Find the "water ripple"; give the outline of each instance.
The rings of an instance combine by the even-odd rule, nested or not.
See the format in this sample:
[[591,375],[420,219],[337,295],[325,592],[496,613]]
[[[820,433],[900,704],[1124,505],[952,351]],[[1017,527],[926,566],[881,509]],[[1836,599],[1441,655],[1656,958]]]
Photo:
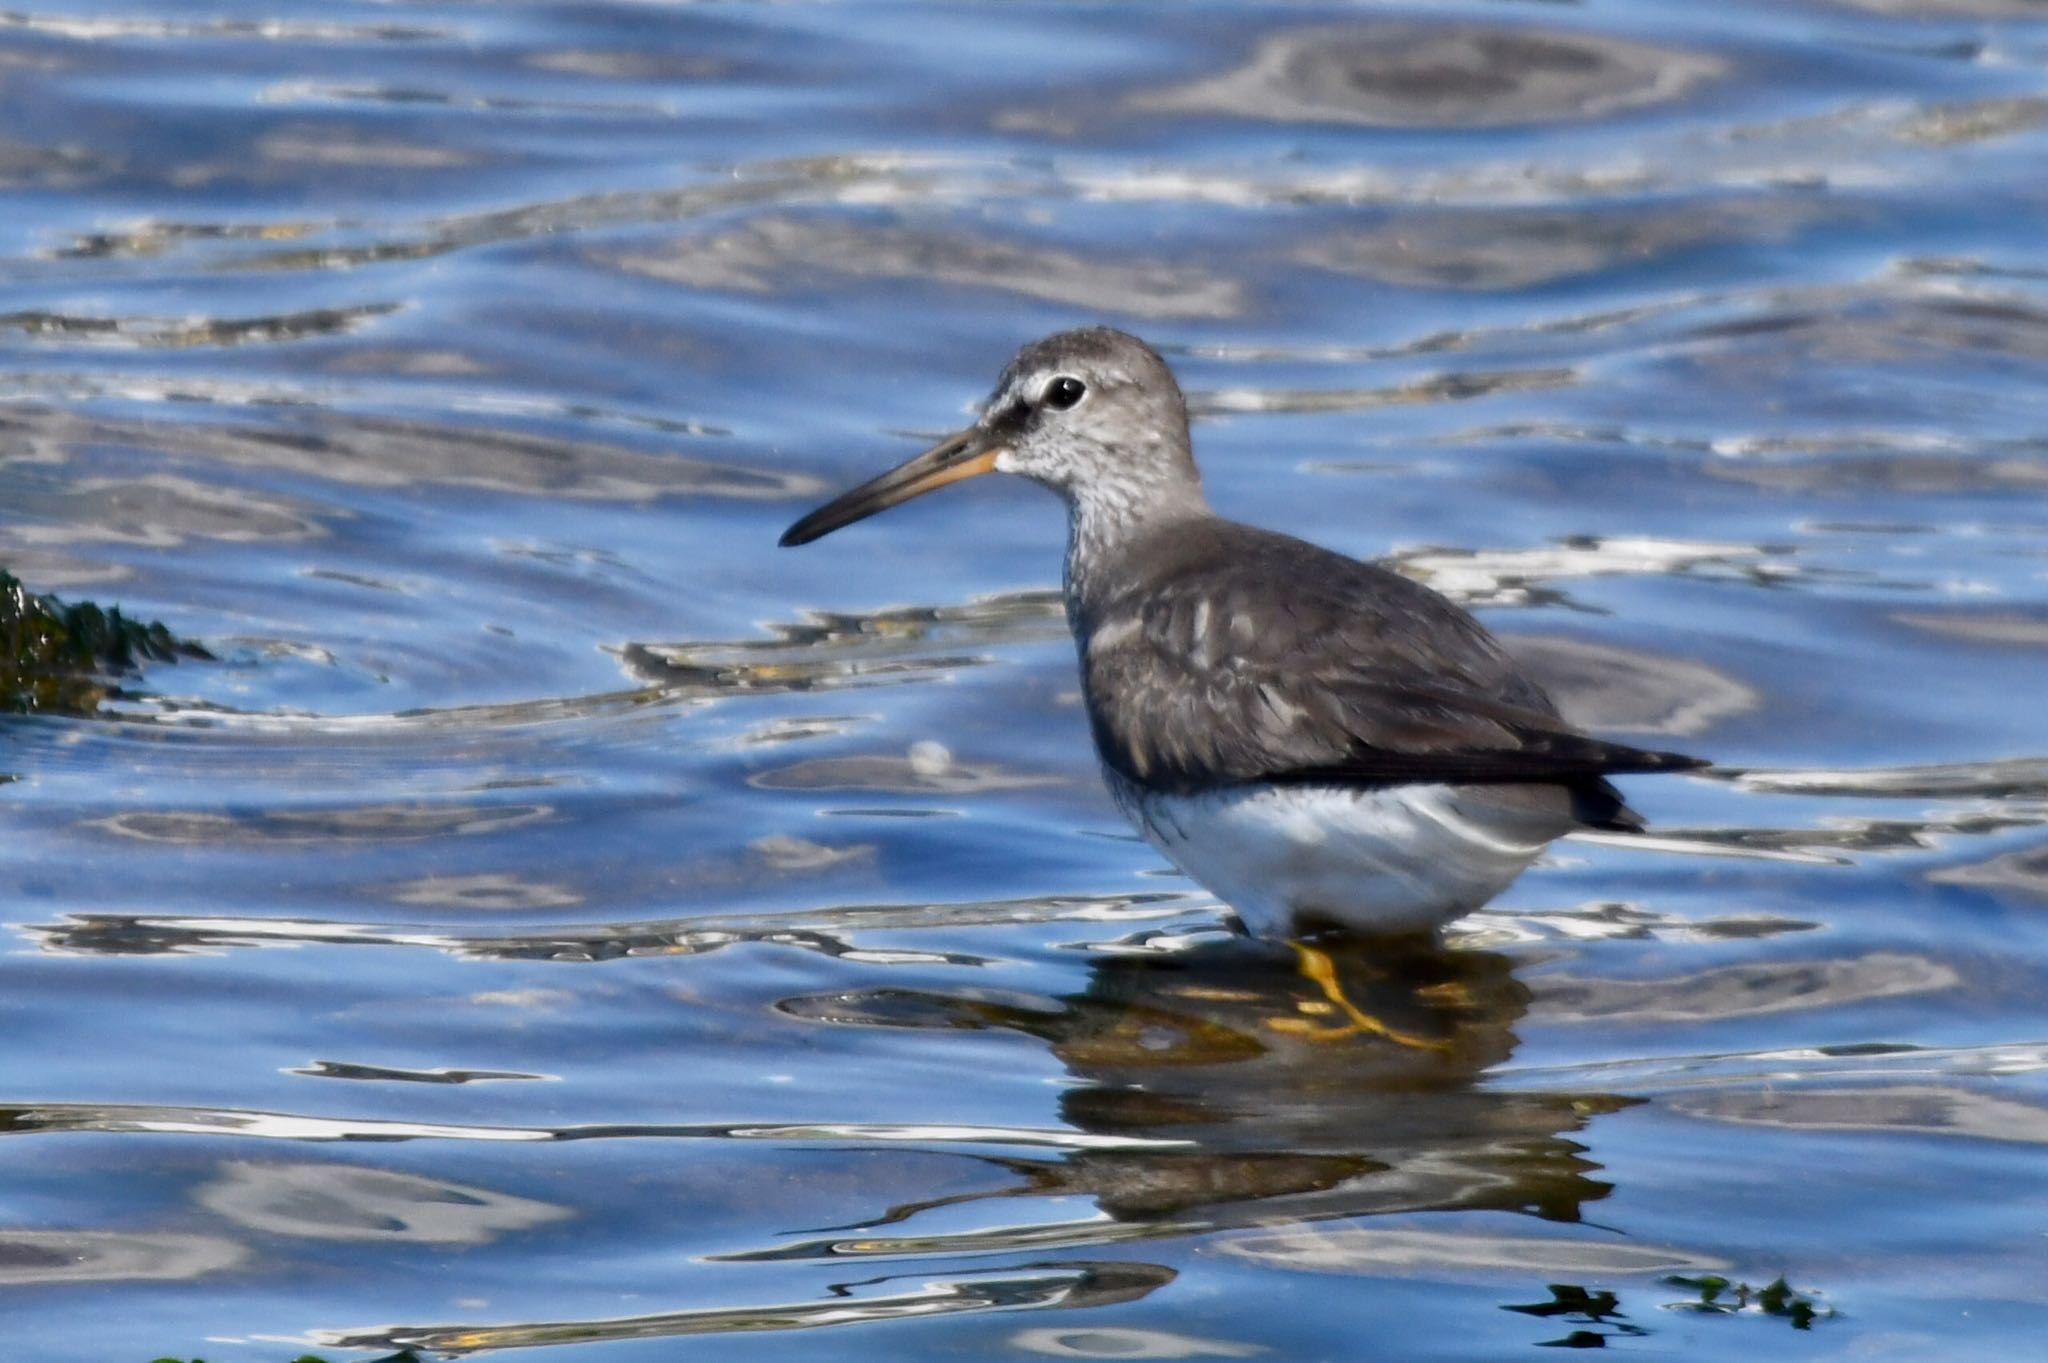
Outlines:
[[493,428],[361,416],[339,412],[280,413],[268,424],[203,425],[167,420],[126,420],[55,409],[13,405],[0,414],[0,433],[42,447],[56,458],[75,447],[127,447],[167,456],[286,471],[316,480],[375,489],[419,485],[482,489],[605,501],[647,501],[674,495],[776,500],[813,495],[823,484],[807,476],[652,452],[591,440],[555,439]]
[[1857,769],[1736,770],[1723,773],[1746,788],[1779,793],[1838,796],[1976,798],[2048,800],[2048,757],[2016,757],[1981,761]]
[[698,1308],[633,1316],[499,1325],[382,1326],[374,1330],[318,1330],[308,1336],[314,1344],[336,1348],[430,1350],[455,1356],[489,1349],[805,1329],[998,1311],[1100,1307],[1143,1297],[1175,1280],[1173,1268],[1120,1261],[1036,1264],[1004,1272],[945,1275],[938,1280],[927,1270],[922,1286],[894,1292],[875,1292],[888,1278],[832,1285],[824,1301],[788,1301],[751,1306]]
[[109,317],[33,311],[0,314],[0,329],[14,330],[40,340],[53,339],[98,346],[143,349],[262,344],[301,340],[309,337],[347,335],[359,331],[375,320],[401,311],[398,303],[376,303],[350,307],[317,309],[299,313],[249,318],[183,318]]
[[268,42],[299,43],[424,42],[459,37],[459,30],[441,27],[389,24],[352,24],[268,17],[252,19],[217,17],[189,20],[142,16],[96,16],[0,11],[0,30],[17,30],[79,40],[138,39],[254,39]]
[[1146,112],[1222,114],[1290,122],[1334,122],[1368,125],[1472,128],[1593,118],[1679,98],[1727,69],[1719,59],[1587,30],[1512,25],[1381,22],[1293,30],[1267,36],[1245,67],[1192,83],[1134,97],[1133,106]]
[[855,933],[1111,919],[1122,921],[1175,912],[1188,897],[1176,892],[902,905],[854,905],[818,911],[728,917],[716,915],[648,922],[544,925],[512,931],[482,932],[470,929],[282,918],[76,914],[56,924],[22,925],[17,929],[44,951],[100,955],[150,955],[214,951],[226,947],[325,945],[422,946],[478,959],[535,960],[582,963],[642,956],[695,956],[750,942],[764,942],[846,959],[914,959],[939,964],[976,964],[984,958],[956,951],[883,951],[850,940]]
[[1186,1145],[1180,1140],[1069,1131],[1061,1129],[967,1125],[837,1122],[801,1123],[584,1124],[553,1126],[488,1126],[331,1117],[237,1109],[189,1108],[159,1105],[62,1103],[0,1106],[0,1134],[24,1135],[89,1132],[216,1136],[231,1135],[296,1142],[441,1140],[487,1142],[622,1140],[730,1140],[781,1143],[844,1142],[1060,1150],[1163,1150]]

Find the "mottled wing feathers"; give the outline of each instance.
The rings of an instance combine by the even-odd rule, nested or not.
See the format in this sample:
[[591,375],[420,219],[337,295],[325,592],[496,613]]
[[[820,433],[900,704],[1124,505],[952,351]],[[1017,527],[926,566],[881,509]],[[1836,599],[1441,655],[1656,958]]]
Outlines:
[[1214,521],[1168,530],[1187,542],[1151,540],[1139,547],[1144,583],[1083,603],[1082,669],[1100,750],[1111,768],[1146,785],[1179,793],[1240,782],[1342,784],[1591,782],[1608,773],[1681,769],[1704,765],[1695,759],[1606,742],[1574,731],[1475,620],[1440,595],[1393,572],[1250,527]]

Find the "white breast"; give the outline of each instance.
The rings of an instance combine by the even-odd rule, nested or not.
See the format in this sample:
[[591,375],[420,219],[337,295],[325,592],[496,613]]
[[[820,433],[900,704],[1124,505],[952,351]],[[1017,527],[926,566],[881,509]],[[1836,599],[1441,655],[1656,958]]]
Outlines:
[[1335,787],[1232,787],[1185,797],[1149,791],[1105,770],[1112,794],[1128,817],[1178,868],[1232,906],[1255,935],[1284,938],[1318,922],[1379,934],[1432,930],[1483,904],[1505,888],[1567,824],[1507,809],[1485,800],[1483,791],[1442,785],[1416,785],[1364,791]]

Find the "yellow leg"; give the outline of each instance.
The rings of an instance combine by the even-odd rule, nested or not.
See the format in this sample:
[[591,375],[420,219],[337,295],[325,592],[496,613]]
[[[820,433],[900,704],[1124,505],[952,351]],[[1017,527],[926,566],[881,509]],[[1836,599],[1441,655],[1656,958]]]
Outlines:
[[1318,1006],[1312,1011],[1325,1012],[1332,1008],[1349,1020],[1346,1024],[1330,1027],[1320,1027],[1306,1019],[1293,1017],[1268,1019],[1267,1026],[1276,1031],[1317,1041],[1336,1041],[1363,1034],[1377,1036],[1393,1043],[1418,1049],[1445,1051],[1452,1049],[1451,1043],[1445,1040],[1417,1036],[1394,1028],[1358,1008],[1345,994],[1334,963],[1326,952],[1307,943],[1292,941],[1287,944],[1297,955],[1299,973],[1318,987],[1327,1003]]

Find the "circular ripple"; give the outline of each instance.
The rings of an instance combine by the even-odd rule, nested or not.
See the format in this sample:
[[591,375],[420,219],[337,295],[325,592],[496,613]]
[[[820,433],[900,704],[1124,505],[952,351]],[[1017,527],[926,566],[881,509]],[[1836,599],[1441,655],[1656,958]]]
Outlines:
[[0,1228],[0,1287],[48,1283],[129,1280],[169,1281],[190,1279],[234,1267],[248,1256],[244,1246],[223,1237],[184,1233]]
[[1394,23],[1295,30],[1268,36],[1244,67],[1137,98],[1137,108],[1163,112],[1218,113],[1264,119],[1426,127],[1482,127],[1591,118],[1678,98],[1705,79],[1723,74],[1725,64],[1713,57],[1576,30],[1464,24]]

